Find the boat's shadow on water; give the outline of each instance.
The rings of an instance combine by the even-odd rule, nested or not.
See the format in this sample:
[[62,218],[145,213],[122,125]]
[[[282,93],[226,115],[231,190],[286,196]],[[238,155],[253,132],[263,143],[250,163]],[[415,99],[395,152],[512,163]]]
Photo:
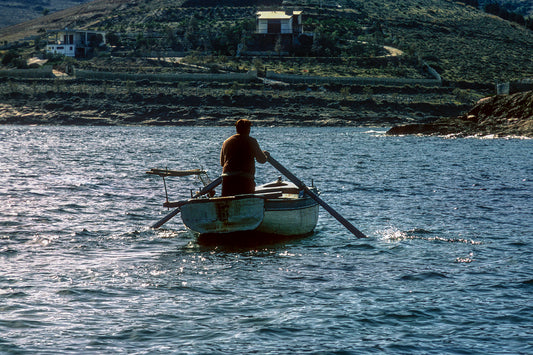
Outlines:
[[284,236],[255,232],[246,231],[242,232],[238,232],[225,234],[200,234],[197,238],[197,242],[200,247],[211,249],[216,249],[230,251],[244,251],[253,249],[272,248],[277,248],[282,247],[286,244],[307,238],[313,235],[313,233],[309,233],[304,235],[290,236]]

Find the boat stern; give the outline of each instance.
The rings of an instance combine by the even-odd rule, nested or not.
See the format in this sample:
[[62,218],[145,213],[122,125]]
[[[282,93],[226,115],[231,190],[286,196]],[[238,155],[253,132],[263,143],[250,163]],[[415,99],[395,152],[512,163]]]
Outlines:
[[214,233],[230,233],[239,231],[254,230],[260,225],[264,217],[264,199],[255,197],[245,197],[233,196],[231,197],[225,197],[205,199],[195,199],[191,200],[181,208],[182,219],[185,226],[192,230],[201,234]]

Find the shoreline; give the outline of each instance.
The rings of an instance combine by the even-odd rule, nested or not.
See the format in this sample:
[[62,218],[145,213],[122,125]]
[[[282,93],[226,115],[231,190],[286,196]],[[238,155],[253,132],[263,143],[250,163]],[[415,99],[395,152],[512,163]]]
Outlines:
[[187,83],[79,81],[45,81],[20,80],[10,81],[0,89],[0,124],[37,125],[118,126],[231,126],[239,118],[248,118],[257,126],[369,127],[391,128],[386,133],[390,135],[406,135],[411,134],[452,136],[512,136],[533,137],[533,91],[508,95],[500,95],[483,98],[476,104],[469,105],[458,100],[459,94],[464,94],[452,88],[376,87],[363,88],[359,86],[321,85],[275,85],[195,82]]
[[[517,129],[516,120],[511,120],[516,124],[510,125],[506,122],[502,124],[480,125],[465,119],[470,116],[446,118],[436,118],[426,123],[402,124],[403,120],[396,118],[387,118],[379,117],[379,113],[369,117],[360,117],[353,119],[346,117],[323,114],[319,117],[304,116],[300,115],[290,117],[286,115],[282,116],[268,115],[264,116],[259,113],[250,112],[246,114],[229,113],[225,108],[227,116],[223,113],[219,113],[218,117],[188,115],[187,117],[172,118],[173,112],[159,112],[155,115],[140,117],[130,112],[100,112],[91,110],[81,111],[61,112],[40,110],[35,110],[30,106],[18,108],[0,102],[0,125],[43,126],[133,126],[141,127],[160,126],[206,127],[210,126],[231,127],[238,118],[249,118],[256,127],[355,127],[378,128],[386,129],[386,135],[405,136],[410,135],[451,137],[455,138],[478,137],[511,138],[533,138],[533,129],[526,131]],[[528,122],[533,122],[533,117]]]
[[181,112],[177,113],[172,110],[159,110],[145,114],[128,111],[100,112],[96,110],[90,110],[63,112],[48,111],[28,106],[22,108],[0,103],[0,124],[7,125],[46,125],[55,126],[64,125],[87,126],[214,126],[232,126],[238,118],[249,118],[255,126],[265,127],[269,126],[332,127],[379,127],[386,128],[405,121],[396,117],[383,118],[377,113],[367,117],[359,117],[355,118],[339,115],[334,112],[326,113],[317,111],[312,114],[303,114],[295,115],[279,113],[278,114],[261,112],[250,109],[245,112],[241,110],[221,109],[217,113],[211,112]]
[[533,139],[533,131],[522,134],[512,127],[499,126],[496,130],[472,124],[465,129],[465,121],[462,117],[446,118],[438,118],[430,123],[403,124],[395,125],[396,119],[381,119],[377,117],[360,118],[356,120],[344,120],[338,117],[334,118],[309,119],[290,119],[275,117],[255,117],[251,114],[244,116],[234,116],[217,119],[213,117],[185,118],[168,120],[155,118],[140,121],[136,119],[129,120],[125,117],[117,118],[121,114],[115,113],[115,117],[102,117],[96,112],[79,112],[67,114],[54,112],[23,112],[13,109],[10,116],[8,105],[0,103],[0,126],[51,126],[94,127],[98,126],[119,127],[154,127],[158,126],[177,127],[206,127],[213,126],[226,127],[233,126],[236,120],[240,118],[249,118],[256,127],[341,127],[380,128],[385,130],[384,134],[391,136],[436,136],[450,138],[493,138],[516,139]]

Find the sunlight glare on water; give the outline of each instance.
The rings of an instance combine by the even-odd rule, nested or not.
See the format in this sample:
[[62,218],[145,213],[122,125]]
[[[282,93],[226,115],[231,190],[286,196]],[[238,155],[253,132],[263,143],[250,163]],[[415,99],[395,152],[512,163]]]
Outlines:
[[[156,231],[148,227],[169,212],[162,207],[164,191],[161,179],[144,173],[151,168],[206,169],[213,180],[220,172],[218,153],[223,140],[232,133],[232,127],[34,127],[4,126],[0,128],[0,313],[0,353],[293,353],[533,353],[532,261],[533,142],[520,139],[450,139],[439,137],[388,137],[381,129],[337,128],[254,128],[252,133],[266,150],[304,182],[318,186],[323,199],[370,238],[357,239],[323,209],[314,235],[275,244],[245,246],[203,245],[181,223],[179,215]],[[166,180],[172,200],[187,199],[201,184],[189,177]],[[280,175],[272,166],[257,164],[257,183],[272,181]]]

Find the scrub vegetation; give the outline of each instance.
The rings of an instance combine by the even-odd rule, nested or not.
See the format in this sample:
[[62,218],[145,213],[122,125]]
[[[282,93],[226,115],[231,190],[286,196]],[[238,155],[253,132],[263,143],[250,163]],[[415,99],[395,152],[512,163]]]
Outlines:
[[[391,54],[383,48],[387,46],[398,49],[406,60],[398,63],[395,76],[415,75],[419,68],[407,69],[406,63],[424,61],[436,69],[445,80],[490,83],[520,79],[533,76],[533,32],[514,22],[508,21],[462,2],[446,0],[418,0],[396,1],[366,0],[313,1],[309,0],[265,1],[217,1],[215,7],[204,1],[179,1],[161,0],[126,2],[110,2],[97,0],[89,7],[85,3],[76,11],[71,9],[49,15],[20,27],[0,28],[0,38],[10,40],[16,37],[14,32],[19,31],[19,38],[41,34],[46,30],[67,27],[84,27],[107,31],[113,56],[141,56],[157,53],[163,54],[172,52],[207,54],[209,60],[236,56],[239,45],[247,49],[254,48],[255,12],[260,9],[298,9],[304,11],[304,32],[316,34],[313,42],[291,51],[290,57],[323,57],[348,59],[336,62],[335,68],[320,63],[327,75],[364,75],[391,76],[391,64],[373,66],[367,71],[354,68],[352,58],[378,58]],[[318,68],[300,68],[300,63],[285,60],[283,66],[278,64],[275,70],[279,72],[297,72],[306,70],[322,74]],[[42,51],[43,45],[37,37],[33,47],[34,53]],[[248,59],[242,59],[241,68],[246,68]],[[201,62],[207,59],[196,55]],[[73,22],[74,13],[77,19]]]

